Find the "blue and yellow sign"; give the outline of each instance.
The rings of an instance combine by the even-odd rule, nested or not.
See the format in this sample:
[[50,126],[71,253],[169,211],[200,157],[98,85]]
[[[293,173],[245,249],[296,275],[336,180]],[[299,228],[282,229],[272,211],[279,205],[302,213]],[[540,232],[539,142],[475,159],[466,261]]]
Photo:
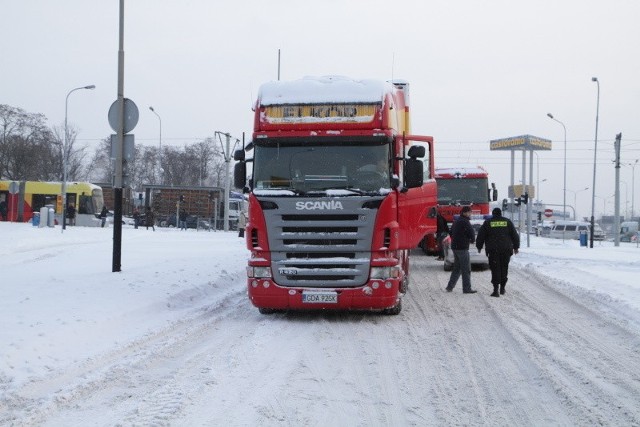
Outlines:
[[537,137],[530,135],[519,136],[494,140],[490,140],[490,150],[552,150],[552,141],[550,140]]

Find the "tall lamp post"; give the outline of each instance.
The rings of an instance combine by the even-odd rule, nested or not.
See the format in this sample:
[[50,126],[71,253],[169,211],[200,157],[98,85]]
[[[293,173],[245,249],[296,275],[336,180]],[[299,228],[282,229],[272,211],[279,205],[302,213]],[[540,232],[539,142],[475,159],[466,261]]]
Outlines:
[[163,178],[162,171],[161,159],[162,151],[161,153],[162,147],[162,124],[160,115],[156,112],[152,106],[148,108],[158,117],[159,121],[159,143],[158,164],[158,173],[159,183],[161,184],[163,183],[162,176]]
[[590,231],[590,248],[593,248],[594,237],[595,215],[595,195],[596,187],[595,189],[596,179],[596,165],[597,153],[598,131],[599,108],[600,90],[600,86],[599,81],[597,77],[592,77],[592,81],[597,83],[597,102],[596,117],[595,132],[594,155],[593,175],[592,190],[592,202],[590,224],[591,224]]
[[631,211],[630,220],[633,220],[634,215],[635,187],[635,168],[638,164],[639,159],[636,159],[635,162],[626,164],[626,165],[631,167],[632,169],[632,192]]
[[628,220],[627,216],[628,214],[628,187],[626,182],[624,181],[618,181],[625,186],[625,203],[624,214],[625,220]]
[[562,125],[564,132],[564,147],[563,180],[563,218],[566,218],[566,195],[567,165],[567,141],[566,137],[567,133],[566,131],[566,127],[563,122],[556,119],[551,113],[547,113],[547,116],[556,122]]
[[62,207],[61,211],[62,229],[62,233],[66,228],[66,221],[67,195],[67,185],[68,163],[68,127],[67,123],[68,113],[68,100],[70,95],[75,91],[85,89],[91,90],[95,89],[95,84],[86,86],[75,88],[68,92],[65,102],[65,114],[64,131],[63,154],[63,180],[61,188],[62,196]]
[[583,191],[585,191],[589,189],[589,187],[585,187],[584,189],[578,190],[573,190],[567,189],[567,191],[572,192],[574,195],[574,220],[577,220],[577,213],[576,215],[577,207],[577,193]]

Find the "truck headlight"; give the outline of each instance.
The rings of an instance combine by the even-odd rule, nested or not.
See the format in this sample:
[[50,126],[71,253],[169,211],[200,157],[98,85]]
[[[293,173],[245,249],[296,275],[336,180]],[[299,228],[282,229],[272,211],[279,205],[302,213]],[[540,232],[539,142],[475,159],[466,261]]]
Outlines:
[[396,278],[400,277],[400,267],[396,266],[392,267],[372,267],[370,270],[370,279],[379,279]]
[[270,267],[263,267],[255,266],[257,267],[250,266],[248,267],[247,268],[247,274],[249,278],[271,278],[272,276]]

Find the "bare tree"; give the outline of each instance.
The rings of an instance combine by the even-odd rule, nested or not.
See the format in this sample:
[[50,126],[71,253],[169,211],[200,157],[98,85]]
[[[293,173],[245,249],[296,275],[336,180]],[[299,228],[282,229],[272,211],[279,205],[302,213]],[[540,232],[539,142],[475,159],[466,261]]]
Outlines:
[[104,138],[106,139],[101,140],[97,148],[88,163],[88,168],[89,172],[88,179],[91,182],[102,182],[107,183],[112,182],[112,178],[114,174],[114,169],[110,151],[110,137]]
[[0,124],[2,135],[0,142],[0,177],[16,180],[24,180],[53,179],[52,173],[55,169],[55,160],[54,137],[52,133],[45,124],[45,117],[41,114],[28,113],[22,109],[2,104],[0,108]]
[[[87,146],[80,146],[76,145],[78,130],[72,125],[67,124],[67,160],[68,168],[67,181],[87,181],[90,174],[86,160],[87,154]],[[59,161],[59,180],[63,179],[62,163],[64,142],[64,125],[53,127],[53,131],[55,138],[55,145],[57,148]]]

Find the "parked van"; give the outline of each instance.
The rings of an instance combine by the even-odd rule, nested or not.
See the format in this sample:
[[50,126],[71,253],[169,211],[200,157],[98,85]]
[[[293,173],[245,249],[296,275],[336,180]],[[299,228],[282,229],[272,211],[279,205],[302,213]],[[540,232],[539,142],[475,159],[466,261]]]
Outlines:
[[[581,232],[586,232],[589,237],[590,235],[590,223],[581,221],[556,221],[549,232],[549,237],[554,238],[563,239],[561,238],[578,240],[580,236]],[[604,232],[599,224],[595,223],[593,240],[604,240],[605,236]]]
[[620,241],[625,242],[635,241],[637,234],[639,230],[639,223],[636,221],[629,221],[621,223],[620,236]]

